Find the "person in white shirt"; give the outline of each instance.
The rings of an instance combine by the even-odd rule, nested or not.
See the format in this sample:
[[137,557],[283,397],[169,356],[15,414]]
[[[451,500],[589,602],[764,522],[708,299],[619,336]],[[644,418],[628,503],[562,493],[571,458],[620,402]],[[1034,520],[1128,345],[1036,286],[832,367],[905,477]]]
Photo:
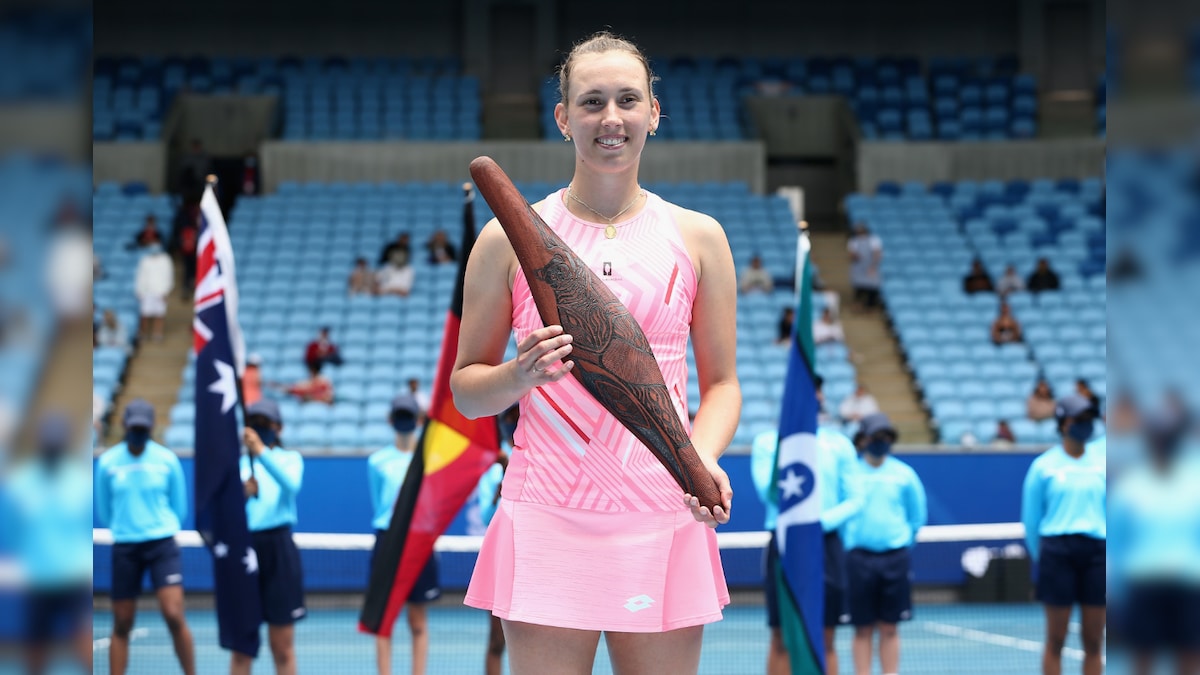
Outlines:
[[155,243],[147,247],[145,254],[138,263],[135,280],[135,293],[139,300],[140,308],[140,323],[139,334],[155,341],[162,341],[164,336],[166,305],[166,299],[174,287],[174,265],[171,258],[164,250],[160,244]]
[[856,423],[866,416],[880,412],[878,404],[862,383],[858,383],[855,391],[844,399],[839,406],[839,414],[844,423]]
[[398,250],[392,254],[388,261],[376,274],[378,293],[382,295],[397,295],[406,297],[411,293],[415,279],[415,271],[409,259],[408,251]]
[[820,319],[813,326],[813,336],[815,344],[832,343],[840,343],[845,341],[844,332],[842,326],[833,313],[830,308],[826,307],[822,312]]
[[768,293],[773,292],[773,280],[768,270],[763,266],[763,262],[760,256],[756,255],[751,258],[749,267],[744,269],[739,283],[739,289],[743,294],[755,291],[762,291]]
[[881,283],[880,269],[883,252],[882,242],[879,237],[871,234],[865,224],[859,223],[855,225],[854,235],[849,241],[847,246],[851,264],[850,275],[855,297],[855,304],[858,309],[873,308],[879,304],[879,291]]
[[997,293],[1003,296],[1015,292],[1021,292],[1025,290],[1025,282],[1017,272],[1013,265],[1008,265],[1003,276],[999,280],[996,286]]

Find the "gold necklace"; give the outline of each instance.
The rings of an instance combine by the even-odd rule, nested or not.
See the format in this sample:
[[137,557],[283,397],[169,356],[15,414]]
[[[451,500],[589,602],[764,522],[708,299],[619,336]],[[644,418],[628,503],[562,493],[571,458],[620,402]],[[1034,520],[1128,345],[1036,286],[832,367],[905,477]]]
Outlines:
[[617,229],[613,222],[630,210],[645,193],[640,189],[631,202],[622,209],[613,217],[609,218],[587,204],[575,195],[572,190],[573,184],[569,184],[567,188],[567,196],[594,214],[607,221],[607,225],[604,231],[607,239],[614,239],[617,234]]

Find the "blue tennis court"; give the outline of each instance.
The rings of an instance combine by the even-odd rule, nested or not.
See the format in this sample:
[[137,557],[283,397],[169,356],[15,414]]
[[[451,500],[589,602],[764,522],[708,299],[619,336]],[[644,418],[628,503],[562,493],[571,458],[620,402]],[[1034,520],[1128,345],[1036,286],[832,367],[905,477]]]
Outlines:
[[[902,626],[902,670],[907,674],[970,673],[974,675],[1028,673],[1039,671],[1042,623],[1041,608],[1036,605],[939,604],[918,606],[914,620]],[[356,632],[357,610],[316,608],[297,627],[297,648],[300,673],[374,673],[372,637]],[[768,639],[763,606],[738,603],[727,608],[724,621],[707,627],[700,673],[714,675],[764,673]],[[431,647],[429,673],[482,673],[488,625],[486,614],[445,601],[430,611]],[[169,633],[155,610],[140,610],[131,651],[130,674],[157,674],[176,671]],[[198,673],[216,673],[228,670],[228,655],[217,647],[215,613],[209,609],[190,609],[187,614],[196,641]],[[111,625],[111,614],[97,611],[94,617],[96,673],[107,673],[107,638]],[[394,665],[397,672],[407,672],[409,657],[406,627],[402,616],[396,627]],[[1064,669],[1076,670],[1082,658],[1077,632],[1073,631],[1064,654]],[[850,644],[851,628],[841,628],[838,643],[842,673],[851,673]],[[274,673],[265,644],[253,673]],[[610,673],[607,655],[601,644],[594,673]]]

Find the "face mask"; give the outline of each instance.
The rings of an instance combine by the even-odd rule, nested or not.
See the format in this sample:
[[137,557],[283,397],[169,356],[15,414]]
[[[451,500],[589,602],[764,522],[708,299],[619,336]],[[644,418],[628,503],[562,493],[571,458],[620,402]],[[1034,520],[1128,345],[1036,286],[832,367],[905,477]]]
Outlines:
[[409,414],[394,414],[391,419],[393,428],[397,433],[410,433],[416,428],[415,418]]
[[251,425],[251,427],[258,435],[265,446],[270,447],[275,447],[278,442],[278,436],[273,428],[267,426]]
[[150,429],[142,427],[134,427],[126,430],[125,439],[128,447],[132,449],[139,450],[146,446],[150,438]]
[[1086,442],[1093,435],[1094,424],[1091,420],[1075,422],[1068,427],[1067,432],[1068,437],[1078,442]]
[[886,456],[890,451],[892,444],[885,440],[875,440],[868,442],[864,451],[877,458]]
[[58,445],[43,446],[40,450],[40,455],[45,464],[52,467],[58,464],[66,452],[66,448]]

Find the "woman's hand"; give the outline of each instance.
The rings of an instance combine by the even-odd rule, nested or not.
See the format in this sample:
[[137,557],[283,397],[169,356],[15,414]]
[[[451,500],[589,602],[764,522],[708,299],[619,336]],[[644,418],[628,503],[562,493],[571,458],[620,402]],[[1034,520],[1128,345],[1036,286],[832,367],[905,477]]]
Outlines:
[[554,366],[570,354],[572,349],[572,336],[564,333],[562,326],[554,325],[533,331],[518,343],[518,355],[514,361],[517,373],[522,383],[532,388],[560,380],[574,368],[574,362],[565,362],[559,367]]
[[699,499],[689,494],[684,497],[685,505],[689,507],[696,521],[705,523],[708,527],[713,528],[729,522],[731,505],[733,493],[728,476],[715,459],[707,459],[702,456],[702,460],[717,486],[721,496],[721,503],[717,505],[710,511],[708,507],[700,505]]

